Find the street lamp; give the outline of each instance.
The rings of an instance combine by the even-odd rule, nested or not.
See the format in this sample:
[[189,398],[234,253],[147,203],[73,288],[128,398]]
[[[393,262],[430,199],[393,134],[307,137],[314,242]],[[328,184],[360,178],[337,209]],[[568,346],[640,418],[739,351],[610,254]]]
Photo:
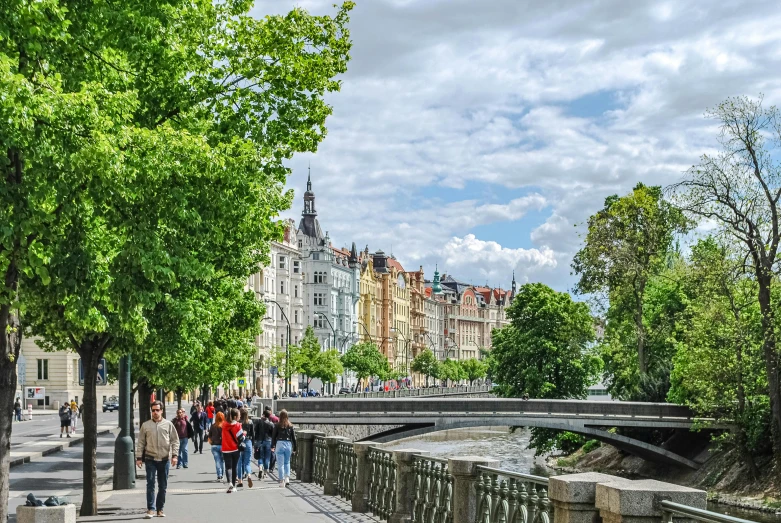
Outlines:
[[370,343],[372,340],[372,336],[369,332],[367,328],[363,323],[359,321],[355,321],[354,324],[358,324],[359,325],[363,328],[366,333],[367,337],[367,339]]
[[285,391],[289,396],[290,390],[289,361],[289,343],[291,335],[291,326],[289,320],[286,315],[283,308],[279,303],[274,300],[268,299],[262,299],[266,303],[274,303],[279,309],[281,313],[287,324],[287,335],[285,341],[285,351],[286,355],[285,368]]

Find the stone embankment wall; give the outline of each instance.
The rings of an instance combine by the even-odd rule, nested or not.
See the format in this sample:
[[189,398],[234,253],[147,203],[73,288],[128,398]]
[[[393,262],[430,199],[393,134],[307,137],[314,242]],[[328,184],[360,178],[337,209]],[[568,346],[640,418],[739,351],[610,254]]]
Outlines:
[[320,424],[301,424],[296,426],[302,430],[314,430],[323,432],[327,436],[340,436],[348,438],[351,441],[359,441],[384,432],[402,427],[404,425],[342,425]]

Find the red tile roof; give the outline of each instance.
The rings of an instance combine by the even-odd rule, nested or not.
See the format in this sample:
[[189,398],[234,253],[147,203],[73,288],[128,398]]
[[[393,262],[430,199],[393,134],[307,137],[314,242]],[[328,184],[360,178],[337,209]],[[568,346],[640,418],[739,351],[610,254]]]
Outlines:
[[396,259],[392,258],[389,257],[387,263],[389,267],[392,267],[401,272],[405,272],[403,267]]

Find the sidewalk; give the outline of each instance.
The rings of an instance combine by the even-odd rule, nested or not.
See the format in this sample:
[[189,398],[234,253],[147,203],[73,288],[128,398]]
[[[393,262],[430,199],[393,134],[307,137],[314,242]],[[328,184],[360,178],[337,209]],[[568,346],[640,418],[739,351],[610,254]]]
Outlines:
[[[169,523],[205,523],[236,522],[266,519],[291,523],[330,522],[360,523],[378,521],[369,515],[351,513],[348,503],[341,498],[322,495],[322,488],[312,484],[303,484],[295,480],[286,488],[280,488],[274,479],[255,480],[253,489],[247,488],[246,480],[244,489],[230,494],[226,493],[227,485],[217,481],[214,462],[208,443],[204,443],[204,454],[190,455],[189,469],[170,470],[165,513]],[[111,491],[111,482],[105,485],[105,490],[99,494],[99,516],[78,519],[83,522],[132,521],[140,519],[146,511],[145,496],[145,478],[141,477],[136,482],[136,490]]]
[[[83,437],[83,427],[80,419],[78,424],[76,434],[72,434],[70,438],[60,437],[59,418],[48,416],[34,417],[32,421],[13,422],[11,441],[11,468],[63,450],[74,445],[81,444]],[[110,413],[100,413],[98,419],[98,436],[107,435],[117,428],[117,415]]]

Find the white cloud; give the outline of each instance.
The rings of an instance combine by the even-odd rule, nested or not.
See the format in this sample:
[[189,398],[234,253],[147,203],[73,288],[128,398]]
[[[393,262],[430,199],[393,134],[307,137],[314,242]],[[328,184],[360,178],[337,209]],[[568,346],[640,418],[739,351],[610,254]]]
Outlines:
[[[687,1],[561,0],[552,3],[511,0],[365,0],[358,3],[352,15],[353,59],[343,79],[343,90],[330,98],[335,114],[328,120],[329,134],[316,155],[295,158],[291,183],[301,193],[310,159],[322,223],[337,243],[389,249],[406,265],[426,264],[427,273],[447,253],[462,268],[459,277],[479,279],[509,269],[513,263],[529,264],[528,274],[560,288],[570,287],[569,260],[580,244],[575,226],[601,207],[607,195],[627,192],[638,182],[665,185],[679,178],[682,172],[715,145],[716,133],[702,113],[728,96],[765,94],[767,103],[781,103],[781,77],[774,73],[781,65],[781,12],[774,3],[759,0],[736,3]],[[531,211],[549,211],[546,222],[526,228],[525,238],[502,240],[501,245],[469,237],[474,227],[527,219]],[[297,4],[318,14],[333,12],[332,0],[259,0],[256,13],[282,12]],[[572,113],[569,105],[597,93],[608,93],[590,112]],[[543,257],[514,262],[512,256],[539,252]],[[462,249],[464,262],[458,262],[454,249]],[[298,215],[301,203],[298,197],[291,215]],[[552,258],[556,264],[536,264]]]

